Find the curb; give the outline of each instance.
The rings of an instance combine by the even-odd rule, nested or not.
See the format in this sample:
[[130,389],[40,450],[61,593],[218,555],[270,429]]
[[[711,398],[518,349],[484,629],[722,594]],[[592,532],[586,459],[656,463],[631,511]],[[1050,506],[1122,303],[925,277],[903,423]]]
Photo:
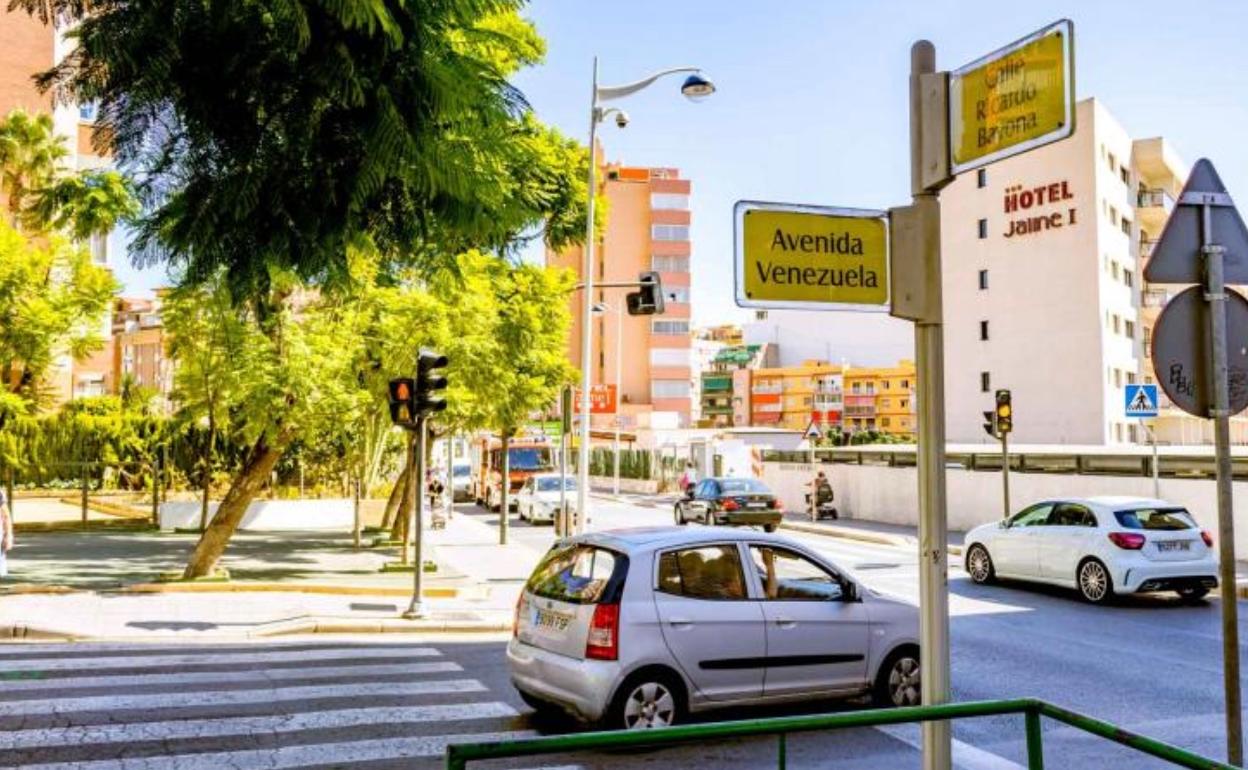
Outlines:
[[14,640],[44,641],[67,642],[84,641],[88,638],[64,632],[23,625],[12,625],[10,626],[0,626],[0,640],[7,641]]
[[[367,586],[345,586],[312,584],[253,583],[136,583],[113,590],[108,593],[133,594],[187,593],[300,593],[352,596],[396,596],[411,597],[412,589],[407,587]],[[477,586],[465,588],[441,586],[423,588],[422,597],[445,599],[470,598],[481,592]]]
[[[423,633],[490,633],[511,632],[512,621],[432,619],[409,620],[390,618],[358,620],[334,618],[310,618],[277,622],[242,633],[226,634],[208,634],[194,637],[198,641],[217,641],[227,639],[259,639],[284,636],[315,634],[400,634]],[[57,642],[98,642],[103,641],[142,644],[167,639],[150,635],[106,636],[85,635],[23,625],[0,626],[0,641]],[[179,637],[178,642],[185,641],[185,637]]]

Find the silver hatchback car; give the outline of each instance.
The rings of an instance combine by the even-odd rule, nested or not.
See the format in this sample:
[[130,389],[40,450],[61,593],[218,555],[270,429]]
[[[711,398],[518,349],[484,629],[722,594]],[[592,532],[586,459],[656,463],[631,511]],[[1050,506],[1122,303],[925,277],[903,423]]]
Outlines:
[[655,728],[679,723],[688,713],[721,707],[872,694],[879,705],[917,705],[919,701],[918,613],[916,607],[866,589],[822,558],[786,537],[752,531],[670,527],[599,532],[559,541],[541,561],[518,598],[513,636],[507,654],[512,681],[524,700],[535,709],[562,711],[609,729]]

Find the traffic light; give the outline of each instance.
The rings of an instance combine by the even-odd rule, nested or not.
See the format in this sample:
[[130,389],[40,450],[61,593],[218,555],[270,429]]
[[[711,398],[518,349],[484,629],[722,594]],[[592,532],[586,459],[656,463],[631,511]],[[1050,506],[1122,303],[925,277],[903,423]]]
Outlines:
[[411,378],[397,378],[389,381],[389,405],[392,422],[397,425],[408,426],[414,424],[416,414],[415,391],[415,381]]
[[630,315],[641,315],[662,314],[664,310],[664,302],[660,274],[654,271],[646,271],[639,274],[640,290],[626,295],[627,310]]
[[996,411],[989,410],[982,413],[985,421],[983,427],[986,433],[995,440],[1000,438],[997,432]]
[[996,409],[995,413],[997,429],[1000,434],[1004,435],[1012,431],[1012,414],[1011,395],[1010,390],[996,390]]
[[448,357],[435,351],[423,348],[419,352],[417,368],[415,413],[423,417],[446,409],[447,402],[440,392],[446,389],[448,382],[446,377],[439,371],[448,365]]

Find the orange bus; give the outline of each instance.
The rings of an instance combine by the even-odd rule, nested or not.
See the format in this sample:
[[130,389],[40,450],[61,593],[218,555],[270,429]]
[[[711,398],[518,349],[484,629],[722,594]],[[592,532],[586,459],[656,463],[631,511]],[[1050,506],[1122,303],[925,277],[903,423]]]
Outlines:
[[[502,453],[502,439],[496,436],[486,435],[475,438],[472,447],[473,479],[473,497],[477,503],[495,511],[501,507]],[[509,509],[515,510],[515,495],[531,475],[555,470],[555,453],[551,441],[543,436],[518,436],[509,442]]]

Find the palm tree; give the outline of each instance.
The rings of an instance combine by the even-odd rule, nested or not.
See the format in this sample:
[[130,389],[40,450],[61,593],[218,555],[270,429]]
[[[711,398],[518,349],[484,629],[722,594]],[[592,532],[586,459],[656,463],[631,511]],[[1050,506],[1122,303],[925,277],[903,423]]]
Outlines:
[[11,225],[20,229],[22,214],[28,197],[50,183],[61,161],[68,156],[68,150],[55,133],[51,116],[47,114],[32,115],[20,109],[15,109],[0,124],[0,196],[6,197]]

